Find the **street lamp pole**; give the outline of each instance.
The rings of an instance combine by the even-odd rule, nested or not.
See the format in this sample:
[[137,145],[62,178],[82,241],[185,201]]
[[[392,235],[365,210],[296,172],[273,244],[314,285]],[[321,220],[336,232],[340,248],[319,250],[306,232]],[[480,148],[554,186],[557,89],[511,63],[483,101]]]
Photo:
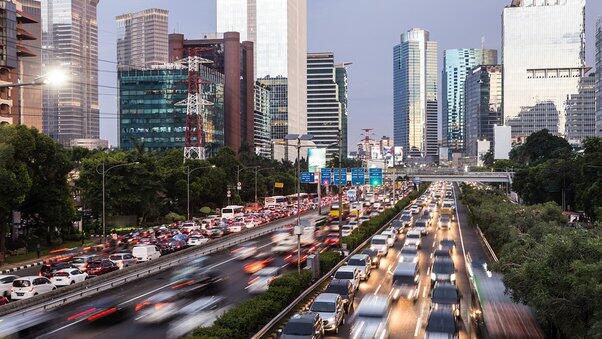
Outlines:
[[342,187],[341,182],[343,182],[342,173],[342,129],[339,128],[338,134],[339,150],[339,177],[338,190],[339,212],[339,224],[338,222],[339,230],[339,245],[342,251],[343,247],[342,237],[343,239],[342,230],[342,220],[343,210],[342,191]]

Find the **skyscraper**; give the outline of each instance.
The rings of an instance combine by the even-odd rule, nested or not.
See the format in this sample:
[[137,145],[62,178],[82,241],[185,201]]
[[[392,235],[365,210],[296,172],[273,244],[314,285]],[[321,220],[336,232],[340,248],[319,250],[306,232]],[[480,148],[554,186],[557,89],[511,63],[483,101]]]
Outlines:
[[[337,73],[334,61],[334,54],[330,52],[323,53],[309,53],[307,57],[307,66],[308,76],[307,89],[308,101],[307,105],[308,111],[308,134],[313,135],[313,142],[319,147],[325,147],[329,145],[336,144],[327,148],[327,158],[332,159],[336,154],[338,158],[339,148],[335,145],[339,142],[339,133],[346,131],[346,120],[344,116],[343,106],[340,101],[339,85],[337,82]],[[341,79],[344,83],[342,89],[346,92],[346,80]],[[341,93],[342,97],[346,98],[346,93]]]
[[595,48],[596,54],[595,52],[596,71],[595,76],[596,82],[595,86],[596,104],[596,112],[595,135],[602,138],[602,16],[598,18],[596,24]]
[[596,126],[595,75],[593,72],[586,76],[582,77],[578,89],[578,93],[570,94],[566,101],[566,110],[565,137],[571,144],[578,145],[587,137],[592,137],[596,135]]
[[267,78],[266,83],[276,79],[280,83],[284,77],[287,82],[287,110],[279,113],[287,116],[271,117],[279,121],[286,122],[284,134],[291,133],[307,133],[307,94],[306,89],[307,83],[306,74],[307,46],[307,0],[290,1],[274,0],[217,0],[217,31],[221,33],[232,31],[240,32],[242,40],[248,40],[253,42],[255,46],[255,78]]
[[477,156],[477,141],[482,140],[488,140],[492,146],[494,142],[494,125],[501,125],[502,119],[502,65],[480,65],[468,72],[464,85],[465,99],[464,109],[465,113],[465,132],[463,133],[465,137],[465,150],[467,155],[472,156]]
[[45,71],[55,67],[59,67],[69,74],[69,83],[59,89],[45,89],[43,93],[44,117],[44,132],[65,145],[69,145],[72,139],[99,139],[98,69],[98,41],[97,10],[98,0],[42,0],[42,24],[43,54],[42,58]]
[[464,86],[467,75],[475,66],[482,65],[493,65],[497,64],[497,51],[489,49],[452,49],[444,51],[444,62],[442,92],[443,99],[442,120],[442,138],[445,145],[454,151],[464,151],[464,135],[466,116],[464,104]]
[[153,8],[134,13],[126,13],[116,17],[118,30],[117,51],[117,56],[118,68],[125,70],[135,68],[147,68],[156,65],[162,65],[168,61],[168,10]]
[[512,139],[522,139],[531,134],[545,128],[555,135],[566,136],[566,103],[568,96],[579,93],[579,86],[587,70],[585,66],[585,0],[514,0],[503,11],[503,42],[504,124],[512,126]]
[[338,100],[341,106],[341,113],[342,135],[342,146],[343,148],[342,153],[344,156],[348,155],[348,111],[348,73],[347,66],[352,63],[343,63],[335,65],[336,82],[338,87]]
[[438,72],[437,55],[438,43],[430,40],[428,31],[418,28],[414,28],[401,35],[401,43],[395,46],[393,50],[394,102],[394,146],[403,146],[404,157],[419,158],[424,158],[428,161],[433,161],[438,152],[438,97],[437,90]]
[[254,146],[256,154],[268,158],[271,156],[271,127],[270,104],[270,91],[269,87],[258,82],[255,84],[254,117]]

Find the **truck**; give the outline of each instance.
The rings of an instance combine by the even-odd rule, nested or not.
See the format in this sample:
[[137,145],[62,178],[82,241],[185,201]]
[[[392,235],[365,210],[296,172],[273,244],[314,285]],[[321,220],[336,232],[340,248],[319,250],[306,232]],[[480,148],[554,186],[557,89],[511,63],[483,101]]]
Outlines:
[[[329,213],[329,217],[331,220],[340,218],[339,217],[339,204],[332,204]],[[350,212],[349,205],[344,203],[343,206],[342,210],[343,216],[342,214],[343,219],[346,219]]]

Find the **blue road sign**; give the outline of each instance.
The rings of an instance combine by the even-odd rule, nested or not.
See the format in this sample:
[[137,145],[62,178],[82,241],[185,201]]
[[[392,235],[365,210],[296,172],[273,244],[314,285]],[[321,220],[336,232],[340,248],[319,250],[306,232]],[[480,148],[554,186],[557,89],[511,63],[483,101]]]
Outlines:
[[343,186],[347,184],[347,169],[343,167],[339,173],[339,168],[334,168],[333,171],[333,179],[334,185],[341,185]]
[[330,169],[331,168],[321,168],[321,184],[327,186],[331,184],[332,178],[332,173]]
[[356,186],[365,184],[365,172],[364,168],[359,167],[361,168],[352,168],[351,171],[351,179],[352,185]]
[[303,183],[314,183],[315,181],[315,174],[312,172],[301,172],[300,175],[300,182]]
[[370,185],[374,187],[377,186],[381,186],[383,183],[383,173],[381,168],[370,168],[369,171]]

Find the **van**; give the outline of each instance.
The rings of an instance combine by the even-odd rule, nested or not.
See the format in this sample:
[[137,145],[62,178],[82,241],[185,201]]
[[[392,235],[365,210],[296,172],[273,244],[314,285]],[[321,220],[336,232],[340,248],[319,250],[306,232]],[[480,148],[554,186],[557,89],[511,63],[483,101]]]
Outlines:
[[392,284],[392,295],[394,300],[398,300],[400,298],[404,298],[416,301],[419,294],[419,280],[420,282],[419,268],[417,262],[400,262],[395,269],[393,273]]
[[143,262],[153,260],[158,258],[162,255],[161,254],[155,245],[144,245],[140,246],[135,246],[132,251],[132,255],[136,258],[138,262]]

